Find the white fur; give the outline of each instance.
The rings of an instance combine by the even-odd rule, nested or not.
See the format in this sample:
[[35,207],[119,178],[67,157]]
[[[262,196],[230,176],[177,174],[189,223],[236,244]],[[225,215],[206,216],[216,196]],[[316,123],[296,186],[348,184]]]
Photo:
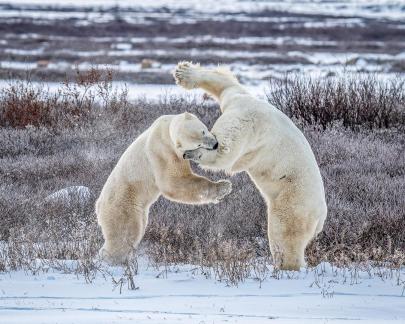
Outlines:
[[178,115],[169,115],[158,118],[149,129],[142,134],[129,146],[120,159],[107,180],[96,203],[96,210],[98,222],[101,227],[105,241],[100,253],[101,257],[114,264],[123,263],[127,258],[132,249],[138,245],[143,236],[147,225],[149,208],[161,194],[170,200],[192,204],[217,203],[231,191],[231,183],[227,181],[214,182],[194,174],[190,167],[189,161],[183,159],[183,151],[202,147],[211,148],[217,141],[202,122],[192,114],[185,113]]
[[199,87],[212,94],[219,102],[222,114],[213,127],[211,131],[219,141],[219,151],[211,151],[203,149],[187,152],[187,157],[196,161],[203,167],[216,170],[224,170],[231,173],[246,171],[259,189],[268,206],[268,236],[271,251],[276,264],[282,269],[296,270],[305,265],[304,252],[307,245],[322,229],[327,213],[323,183],[318,166],[310,146],[305,137],[287,116],[266,102],[255,98],[244,88],[230,72],[219,69],[206,69],[188,62],[179,62],[174,74],[177,84],[189,88]]

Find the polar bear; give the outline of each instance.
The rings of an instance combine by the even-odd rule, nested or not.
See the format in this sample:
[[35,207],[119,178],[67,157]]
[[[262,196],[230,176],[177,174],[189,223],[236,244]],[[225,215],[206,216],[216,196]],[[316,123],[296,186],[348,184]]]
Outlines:
[[161,195],[173,201],[191,204],[217,203],[231,192],[231,183],[226,180],[213,182],[192,172],[189,161],[183,159],[183,153],[187,150],[193,150],[200,147],[209,150],[217,148],[218,142],[201,121],[195,116],[189,113],[175,115],[166,115],[160,117],[128,147],[119,160],[106,182],[96,203],[96,211],[98,222],[101,227],[105,242],[100,251],[100,257],[112,264],[119,264],[125,262],[131,250],[138,245],[144,234],[148,219],[149,206]]
[[279,269],[296,270],[305,265],[304,252],[307,245],[322,229],[327,213],[323,181],[316,160],[309,144],[303,134],[286,115],[266,102],[255,98],[242,86],[230,71],[222,68],[209,69],[187,62],[180,62],[173,73],[177,84],[187,89],[201,88],[211,94],[219,103],[222,114],[213,127],[211,131],[219,143],[219,148],[215,150],[198,149],[185,152],[184,158],[194,160],[204,168],[215,170],[223,170],[230,173],[246,171],[263,196],[268,207],[268,236],[270,248],[275,264]]

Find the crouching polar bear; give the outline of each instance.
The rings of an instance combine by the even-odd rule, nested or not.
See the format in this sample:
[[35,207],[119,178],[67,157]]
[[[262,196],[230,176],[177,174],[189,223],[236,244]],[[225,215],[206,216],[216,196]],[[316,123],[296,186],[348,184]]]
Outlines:
[[110,263],[115,264],[124,263],[132,249],[137,246],[144,234],[148,219],[149,208],[161,194],[167,198],[174,201],[191,204],[217,203],[225,196],[231,192],[232,187],[230,182],[226,180],[213,182],[192,172],[189,161],[183,159],[183,155],[186,150],[193,150],[200,147],[208,150],[217,148],[218,142],[201,121],[195,116],[188,113],[177,115],[166,115],[159,118],[142,134],[133,142],[123,154],[107,180],[96,203],[96,211],[98,222],[101,227],[105,242],[100,251],[100,256]]
[[224,170],[231,173],[246,171],[259,189],[268,206],[268,234],[270,249],[276,265],[281,269],[296,270],[305,265],[304,252],[307,245],[322,229],[327,213],[323,183],[318,166],[310,146],[305,137],[289,118],[280,111],[266,102],[255,98],[243,87],[229,70],[221,69],[206,69],[188,62],[180,62],[173,73],[177,84],[187,89],[201,88],[214,96],[219,103],[222,114],[213,127],[211,131],[219,143],[219,148],[215,150],[198,149],[185,152],[184,158],[194,160],[205,168],[216,170]]

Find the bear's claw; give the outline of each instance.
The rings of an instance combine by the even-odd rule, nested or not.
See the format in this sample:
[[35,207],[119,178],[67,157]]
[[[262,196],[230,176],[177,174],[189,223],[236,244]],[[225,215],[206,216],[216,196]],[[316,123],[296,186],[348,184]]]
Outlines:
[[187,89],[192,89],[198,87],[196,83],[193,79],[193,70],[199,66],[198,64],[194,64],[191,62],[183,61],[178,63],[174,71],[173,72],[173,76],[177,84]]

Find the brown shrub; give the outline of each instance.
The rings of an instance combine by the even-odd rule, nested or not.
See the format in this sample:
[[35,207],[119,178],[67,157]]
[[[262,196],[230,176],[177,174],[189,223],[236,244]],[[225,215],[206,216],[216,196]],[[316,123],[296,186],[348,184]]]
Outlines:
[[303,122],[308,125],[320,125],[325,128],[336,122],[341,122],[344,126],[356,131],[359,127],[376,128],[403,127],[405,123],[405,80],[399,77],[388,81],[381,80],[374,76],[363,77],[359,76],[329,78],[325,79],[302,77],[294,75],[281,80],[271,80],[268,101],[290,117]]
[[82,123],[87,123],[96,116],[100,108],[114,112],[118,109],[126,106],[126,88],[119,91],[112,88],[112,73],[109,69],[104,71],[91,68],[90,70],[83,72],[76,70],[74,79],[63,82],[56,93],[54,93],[44,86],[36,87],[29,80],[11,82],[9,86],[1,90],[0,95],[0,126],[5,127],[21,128],[28,126],[54,128],[52,129],[72,127]]

